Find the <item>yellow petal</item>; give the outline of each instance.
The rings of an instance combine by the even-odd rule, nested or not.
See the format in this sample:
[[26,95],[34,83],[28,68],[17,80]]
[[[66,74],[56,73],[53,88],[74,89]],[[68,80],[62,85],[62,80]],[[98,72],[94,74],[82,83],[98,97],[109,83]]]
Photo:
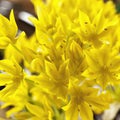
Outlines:
[[4,70],[2,71],[7,72],[14,75],[16,72],[16,70],[14,66],[13,62],[7,59],[3,59],[5,60],[0,60],[0,70]]
[[39,73],[43,71],[44,71],[44,62],[42,58],[42,57],[41,55],[41,59],[37,58],[34,59],[31,64],[32,70]]
[[59,69],[59,76],[62,76],[59,78],[62,78],[60,79],[64,81],[69,78],[69,76],[68,63],[70,61],[66,60],[67,61],[63,62],[63,65],[62,63]]
[[0,90],[0,95],[1,99],[7,99],[7,97],[13,95],[18,87],[18,86],[17,82],[16,84],[12,83],[7,85],[6,86],[1,92]]
[[74,41],[71,43],[70,50],[71,55],[70,53],[71,56],[71,59],[74,61],[75,60],[80,62],[80,64],[83,59],[84,55],[82,49],[79,44]]
[[103,14],[103,10],[100,10],[93,20],[93,24],[96,28],[96,32],[99,34],[103,29],[104,31],[104,25],[103,27],[105,19],[105,18]]
[[99,71],[100,66],[97,59],[91,55],[93,53],[87,53],[86,55],[86,59],[88,63],[88,65],[91,67],[89,68],[93,70],[92,71],[96,72]]
[[85,33],[88,29],[91,29],[89,27],[91,22],[90,21],[90,20],[87,14],[81,11],[79,11],[79,16],[80,26]]
[[10,18],[11,30],[11,34],[13,38],[16,37],[17,31],[18,33],[18,29],[15,19],[13,9],[12,9],[10,13]]
[[58,71],[55,65],[53,65],[55,64],[47,61],[45,61],[45,67],[47,75],[51,77],[52,78],[57,78],[58,74]]
[[1,38],[0,36],[0,49],[5,49],[9,44],[10,42],[11,44],[11,40],[7,37],[2,36]]
[[9,110],[6,112],[6,116],[9,117],[13,114],[18,112],[21,111],[21,107],[13,107],[13,108]]
[[63,107],[63,110],[65,110],[66,120],[77,120],[78,118],[78,114],[79,114],[77,109],[77,105],[76,104],[72,104],[72,102],[70,102],[67,106]]
[[[10,33],[10,29],[9,20],[7,18],[2,15],[0,15],[0,26],[1,32],[0,30],[0,35],[6,35],[8,38]],[[3,26],[4,26],[4,27],[3,28]]]
[[30,62],[35,58],[36,54],[33,50],[23,45],[21,45],[21,51],[24,57],[24,59],[28,62]]
[[39,118],[41,118],[43,112],[42,108],[39,107],[39,106],[28,103],[27,102],[26,106],[29,112],[38,117]]
[[82,102],[78,107],[80,114],[80,118],[81,116],[82,120],[93,120],[93,114],[91,109],[88,103],[84,102]]
[[1,86],[11,83],[12,81],[13,76],[4,74],[0,74],[0,86]]

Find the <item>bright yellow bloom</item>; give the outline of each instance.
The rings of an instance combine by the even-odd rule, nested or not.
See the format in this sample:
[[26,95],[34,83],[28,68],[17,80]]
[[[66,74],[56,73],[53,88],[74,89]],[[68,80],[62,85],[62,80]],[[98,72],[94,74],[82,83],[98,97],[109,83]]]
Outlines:
[[[77,120],[79,116],[83,120],[93,120],[93,112],[98,114],[105,110],[109,105],[111,101],[111,97],[108,93],[109,87],[116,88],[116,94],[118,95],[119,91],[116,86],[117,83],[119,87],[120,71],[120,43],[119,30],[120,18],[118,14],[116,14],[115,6],[111,0],[105,3],[101,0],[46,0],[46,3],[42,0],[32,0],[37,17],[38,18],[32,17],[30,19],[33,23],[35,27],[35,32],[33,36],[28,39],[23,31],[18,35],[18,29],[14,18],[13,9],[10,13],[10,20],[0,15],[0,49],[4,49],[4,59],[0,61],[0,86],[5,86],[0,92],[0,100],[4,102],[3,107],[14,106],[13,108],[7,111],[7,117],[14,116],[15,119],[21,120],[23,119],[30,120]],[[96,84],[98,88],[96,88]]]
[[[41,86],[43,87],[41,88],[46,90],[45,91],[53,95],[56,95],[58,98],[65,99],[67,94],[67,88],[69,80],[68,64],[68,61],[65,61],[59,68],[58,70],[55,65],[52,63],[46,61],[45,64],[45,69],[46,73],[42,73],[38,76],[31,76],[29,79],[37,83]],[[62,93],[61,91],[62,88]]]
[[1,28],[0,35],[0,48],[2,48],[2,49],[6,47],[6,45],[7,47],[9,43],[15,43],[17,39],[16,38],[18,30],[18,28],[15,21],[13,10],[11,10],[10,16],[10,20],[9,20],[5,17],[1,15],[0,16],[0,30]]
[[107,108],[109,103],[107,103],[108,101],[105,102],[103,98],[104,98],[104,93],[102,97],[102,94],[98,95],[98,89],[84,86],[84,85],[81,86],[73,84],[74,83],[70,83],[69,93],[70,95],[70,102],[64,107],[63,108],[66,112],[66,120],[77,120],[79,115],[82,119],[83,120],[93,120],[93,112],[91,112],[97,110],[97,113],[99,110],[99,112],[105,109],[106,109],[106,106]]
[[[10,117],[12,114],[16,116],[16,118],[27,119],[33,119],[37,120],[39,119],[48,120],[49,117],[49,120],[51,120],[52,116],[51,109],[47,104],[46,102],[47,102],[44,96],[46,95],[41,93],[43,92],[40,91],[39,94],[41,96],[38,96],[38,94],[34,94],[31,92],[29,93],[30,86],[28,85],[30,85],[28,81],[23,81],[19,86],[14,94],[15,95],[9,96],[8,95],[7,99],[3,99],[3,103],[4,101],[5,103],[6,104],[2,105],[2,108],[5,108],[9,106],[14,106],[11,109],[6,112],[7,117]],[[42,96],[41,102],[40,100],[38,101],[35,100],[35,97],[39,97],[41,98]],[[19,112],[20,112],[20,114],[15,114]],[[31,104],[33,102],[36,104]],[[24,112],[22,111],[24,108]],[[25,110],[26,109],[28,110]]]
[[0,63],[0,71],[1,69],[0,77],[0,84],[1,86],[5,86],[5,88],[1,91],[0,92],[0,96],[3,98],[14,94],[18,88],[24,78],[24,75],[23,70],[18,63],[14,60],[13,60],[3,59],[5,60],[1,60]]
[[[18,112],[19,112],[24,109],[26,104],[27,104],[28,100],[30,100],[30,97],[28,95],[28,86],[26,82],[27,81],[22,81],[19,85],[18,87],[17,85],[17,87],[18,88],[13,91],[9,89],[10,90],[6,92],[12,91],[12,93],[10,95],[4,96],[3,95],[2,102],[4,102],[4,103],[1,108],[6,108],[10,106],[14,106],[10,109],[8,111],[7,109],[6,116],[9,117],[13,114],[14,115]],[[16,89],[16,86],[14,86],[15,87]]]
[[42,119],[43,120],[52,120],[51,116],[51,112],[47,110],[48,109],[44,107],[44,109],[41,107],[36,106],[38,105],[34,105],[29,103],[28,103],[27,102],[26,107],[30,113],[34,114],[33,115],[30,119],[38,120]]
[[84,75],[90,79],[92,79],[96,80],[96,81],[102,88],[106,88],[106,86],[111,85],[112,85],[116,84],[120,82],[119,80],[120,68],[120,58],[119,54],[115,51],[113,51],[113,50],[109,45],[105,45],[103,46],[99,49],[93,49],[89,52],[86,55],[86,57],[88,64],[89,67],[84,74]]
[[103,38],[107,36],[108,36],[108,31],[109,33],[111,29],[114,28],[115,24],[116,25],[118,21],[119,20],[114,18],[112,21],[107,19],[106,17],[105,19],[104,11],[102,10],[100,10],[96,16],[91,20],[90,20],[89,16],[85,13],[81,11],[79,11],[79,16],[77,25],[78,24],[79,24],[78,27],[77,26],[74,30],[75,33],[79,34],[80,38],[84,41],[83,42],[87,41],[88,43],[92,43],[92,45],[96,46],[94,47],[99,47],[102,43],[106,41],[107,40]]

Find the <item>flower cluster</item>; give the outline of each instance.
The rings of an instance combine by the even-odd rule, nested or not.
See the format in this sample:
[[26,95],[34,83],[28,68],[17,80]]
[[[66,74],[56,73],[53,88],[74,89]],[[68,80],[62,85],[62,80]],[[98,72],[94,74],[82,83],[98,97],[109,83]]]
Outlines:
[[4,59],[0,61],[0,86],[5,86],[0,92],[0,99],[3,103],[2,108],[13,106],[7,111],[6,116],[16,120],[78,120],[79,117],[82,120],[93,120],[93,113],[98,114],[109,108],[109,105],[118,98],[119,99],[119,94],[113,94],[118,89],[114,89],[120,84],[120,38],[119,34],[120,28],[120,16],[116,12],[115,6],[112,1],[105,2],[102,0],[46,0],[45,2],[42,0],[32,0],[36,12],[37,18],[33,17],[29,18],[35,27],[35,33],[29,38],[27,38],[25,32],[19,33],[17,25],[15,21],[13,10],[11,11],[9,20],[0,14],[0,49],[4,49]]

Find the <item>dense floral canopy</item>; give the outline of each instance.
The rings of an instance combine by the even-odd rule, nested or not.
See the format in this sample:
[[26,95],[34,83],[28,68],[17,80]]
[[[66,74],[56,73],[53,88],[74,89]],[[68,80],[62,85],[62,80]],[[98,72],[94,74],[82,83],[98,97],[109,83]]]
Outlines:
[[18,33],[18,28],[14,16],[13,10],[11,10],[9,20],[0,14],[0,48],[4,50],[4,59],[0,61],[0,86],[5,86],[0,92],[0,99],[3,103],[2,108],[13,106],[12,108],[7,111],[6,115],[14,120],[78,120],[79,117],[83,120],[93,120],[93,113],[98,114],[109,108],[109,105],[116,100],[120,99],[119,95],[120,73],[120,38],[119,34],[120,28],[120,16],[116,12],[115,6],[112,1],[105,2],[101,0],[46,0],[46,2],[39,0],[32,0],[37,17],[30,17],[29,20],[35,25],[35,32],[33,36],[27,39],[25,32]]

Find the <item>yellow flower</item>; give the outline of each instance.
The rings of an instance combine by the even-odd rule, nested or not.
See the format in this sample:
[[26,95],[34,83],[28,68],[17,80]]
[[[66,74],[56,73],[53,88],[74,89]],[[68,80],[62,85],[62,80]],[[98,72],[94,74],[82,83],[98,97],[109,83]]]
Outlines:
[[65,110],[66,116],[66,120],[77,120],[79,115],[82,119],[83,120],[93,120],[93,113],[92,111],[96,112],[100,112],[99,113],[108,107],[109,103],[106,103],[110,101],[111,100],[106,101],[103,99],[105,96],[101,94],[99,96],[98,92],[99,90],[95,88],[89,87],[87,87],[83,85],[82,86],[76,85],[72,83],[70,83],[69,91],[70,97],[70,102],[64,107],[62,108]]
[[[23,81],[19,86],[14,94],[15,95],[9,96],[8,95],[7,99],[4,99],[1,101],[6,103],[2,105],[2,108],[6,108],[10,106],[14,106],[11,109],[7,110],[6,115],[8,117],[10,117],[12,115],[16,116],[16,118],[26,119],[30,118],[28,119],[33,119],[37,120],[39,119],[48,120],[49,117],[49,120],[53,120],[51,119],[52,117],[51,108],[47,105],[46,100],[48,99],[44,99],[44,97],[41,91],[40,91],[39,95],[41,94],[40,98],[42,97],[41,101],[36,101],[34,97],[38,97],[38,94],[32,94],[32,92],[29,93],[29,89],[31,92],[30,87],[30,85],[28,81]],[[36,104],[31,104],[33,102]],[[25,109],[24,110],[24,111],[21,110]],[[20,113],[20,114],[17,113],[21,112]]]
[[98,47],[102,45],[102,43],[107,41],[107,42],[109,41],[103,38],[109,35],[108,34],[115,26],[118,22],[118,19],[116,19],[116,16],[112,21],[106,18],[105,17],[103,9],[102,11],[101,9],[93,19],[92,17],[92,21],[89,16],[89,15],[81,11],[79,11],[79,16],[77,25],[75,29],[73,29],[74,32],[78,34],[79,34],[80,38],[82,39],[83,43],[86,41],[90,44],[96,47]]
[[51,112],[46,109],[48,108],[43,107],[45,108],[40,107],[36,105],[30,104],[32,103],[28,103],[27,102],[26,107],[31,114],[33,114],[33,117],[32,115],[31,119],[38,120],[42,119],[43,120],[52,120]]
[[18,28],[15,21],[13,10],[11,10],[10,16],[10,20],[9,20],[5,17],[1,15],[0,16],[0,30],[1,28],[0,35],[0,48],[4,49],[7,45],[8,46],[9,43],[15,43],[17,39],[16,38],[18,30]]
[[8,97],[6,96],[12,95],[14,94],[24,78],[24,75],[23,70],[18,63],[14,60],[13,60],[3,59],[5,60],[1,60],[0,63],[0,69],[2,72],[0,74],[0,84],[1,86],[5,86],[5,88],[1,91],[0,92],[0,96],[3,98]]
[[[45,64],[45,69],[46,73],[42,73],[38,76],[30,76],[29,79],[37,83],[41,86],[42,86],[42,89],[46,91],[46,92],[51,94],[52,95],[56,95],[58,98],[65,99],[67,94],[67,88],[69,80],[68,64],[68,61],[66,61],[62,64],[61,65],[58,70],[55,65],[53,64],[55,63],[51,63],[46,61]],[[62,93],[61,91],[62,88]]]
[[99,85],[103,88],[107,88],[105,87],[109,85],[112,84],[110,85],[118,84],[120,81],[119,81],[120,65],[119,67],[120,63],[120,57],[116,51],[116,50],[114,51],[109,45],[105,45],[100,48],[98,49],[91,49],[91,51],[87,53],[86,57],[89,68],[87,69],[85,73],[83,73],[87,78],[96,80]]
[[[18,112],[22,111],[25,107],[26,103],[27,105],[28,99],[30,102],[30,97],[28,95],[28,86],[26,81],[22,81],[19,85],[20,86],[17,86],[17,89],[16,89],[12,88],[13,86],[10,88],[12,89],[8,89],[9,91],[7,92],[12,91],[12,93],[7,95],[8,96],[3,96],[2,101],[3,102],[5,103],[3,104],[2,104],[1,108],[4,109],[2,108],[6,108],[10,106],[14,106],[12,108],[6,111],[6,117],[11,117],[11,115],[14,115]],[[14,87],[16,88],[16,86],[14,86]],[[11,90],[13,89],[13,91]]]
[[[93,112],[98,114],[105,110],[109,105],[112,102],[110,94],[107,92],[112,84],[116,89],[116,97],[120,93],[115,84],[119,84],[120,74],[120,63],[119,22],[119,16],[115,10],[115,6],[111,1],[105,2],[102,0],[54,0],[46,0],[46,3],[42,0],[32,0],[37,17],[31,17],[30,19],[33,23],[35,27],[35,32],[33,36],[29,38],[27,38],[24,32],[18,34],[18,29],[15,20],[13,10],[10,13],[10,18],[8,19],[1,15],[0,16],[0,49],[4,49],[4,59],[0,61],[0,86],[5,86],[0,92],[0,100],[4,102],[3,107],[13,106],[14,107],[7,111],[7,117],[11,117],[11,114],[16,119],[23,120],[21,119],[42,120],[77,120],[79,116],[83,120],[93,120]],[[96,83],[99,88],[96,88]],[[20,65],[22,62],[22,68]]]

